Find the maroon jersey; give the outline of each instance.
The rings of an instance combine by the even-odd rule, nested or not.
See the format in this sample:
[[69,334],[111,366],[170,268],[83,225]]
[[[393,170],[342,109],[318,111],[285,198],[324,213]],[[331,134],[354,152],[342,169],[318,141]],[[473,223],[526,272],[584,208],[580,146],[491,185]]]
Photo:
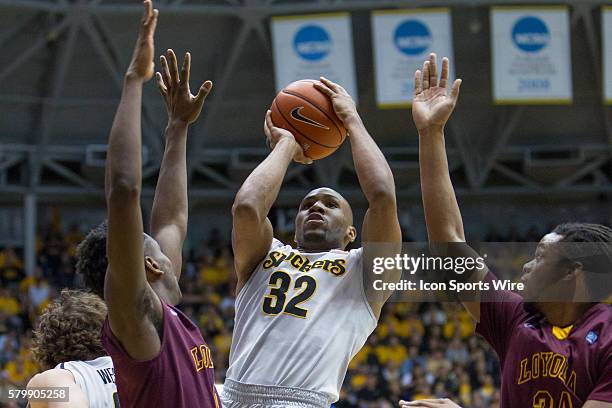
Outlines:
[[214,384],[214,371],[210,350],[204,341],[199,328],[185,315],[179,310],[161,301],[163,312],[163,324],[162,341],[158,355],[151,359],[144,361],[135,360],[128,355],[112,332],[107,317],[102,329],[102,344],[112,359],[115,367],[116,383],[121,407],[151,407],[186,408],[190,407],[219,408],[220,404]]
[[580,408],[588,400],[612,402],[612,305],[596,304],[569,328],[562,329],[551,326],[541,314],[526,307],[520,296],[511,292],[499,292],[500,301],[494,303],[482,302],[480,306],[480,321],[475,331],[483,336],[494,349],[500,358],[502,374],[501,408]]

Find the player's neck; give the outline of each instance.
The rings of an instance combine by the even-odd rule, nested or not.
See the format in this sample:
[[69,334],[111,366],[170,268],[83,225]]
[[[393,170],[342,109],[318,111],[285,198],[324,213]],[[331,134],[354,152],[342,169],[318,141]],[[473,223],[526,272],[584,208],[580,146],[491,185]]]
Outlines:
[[332,250],[344,250],[344,249],[337,245],[327,245],[311,247],[305,248],[307,247],[300,246],[298,245],[296,249],[301,252],[306,253],[311,253],[328,252]]
[[165,303],[175,306],[180,303],[181,297],[180,293],[175,293],[171,290],[167,288],[161,280],[150,283],[154,291]]
[[565,327],[573,324],[594,304],[590,303],[558,302],[543,302],[537,304],[537,308],[546,318],[551,325],[561,327]]

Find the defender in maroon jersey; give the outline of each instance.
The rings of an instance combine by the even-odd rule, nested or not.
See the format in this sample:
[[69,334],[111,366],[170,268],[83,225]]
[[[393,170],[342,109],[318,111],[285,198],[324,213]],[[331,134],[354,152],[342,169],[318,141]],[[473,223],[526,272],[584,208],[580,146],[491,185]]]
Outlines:
[[157,84],[167,106],[168,122],[165,135],[166,143],[151,215],[151,236],[144,234],[140,202],[141,176],[141,101],[143,84],[153,76],[153,37],[158,15],[150,0],[144,0],[145,11],[131,63],[125,76],[122,96],[109,137],[105,179],[108,221],[92,231],[79,247],[77,269],[84,274],[87,285],[96,293],[103,296],[108,306],[108,315],[102,330],[102,344],[114,361],[119,399],[122,407],[192,407],[215,408],[220,406],[215,388],[212,356],[197,326],[173,306],[180,302],[181,294],[178,283],[182,262],[182,247],[187,227],[186,139],[188,126],[199,117],[205,98],[213,84],[209,81],[205,82],[195,97],[189,90],[190,55],[186,54],[180,76],[175,54],[170,50],[161,59],[161,74],[157,73]]
[[[534,301],[526,304],[522,297],[511,292],[495,292],[500,298],[493,302],[463,302],[466,308],[478,323],[477,330],[492,346],[500,357],[502,374],[501,408],[612,408],[612,311],[610,305],[594,302],[550,301],[551,291],[563,289],[573,296],[566,299],[585,299],[585,295],[591,295],[591,299],[604,299],[610,295],[609,288],[596,287],[585,277],[592,272],[607,273],[612,279],[612,229],[597,224],[571,223],[560,225],[541,239],[533,260],[524,266],[525,297]],[[433,243],[465,242],[462,220],[449,174],[444,138],[444,127],[454,108],[459,94],[460,80],[453,82],[451,93],[447,95],[449,66],[447,58],[443,59],[441,76],[438,83],[436,57],[434,53],[415,75],[415,92],[412,108],[414,121],[419,132],[420,172],[422,193],[429,239]],[[586,257],[566,257],[558,248],[567,243],[575,246],[586,245],[596,248],[597,252]],[[441,399],[399,403],[403,407],[458,407],[452,401]],[[494,277],[489,273],[484,279],[490,280]]]

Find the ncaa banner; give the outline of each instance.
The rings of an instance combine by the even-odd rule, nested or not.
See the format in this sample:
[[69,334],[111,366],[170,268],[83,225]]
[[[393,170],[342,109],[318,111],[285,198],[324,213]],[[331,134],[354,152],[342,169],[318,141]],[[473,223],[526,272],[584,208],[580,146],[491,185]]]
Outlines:
[[439,61],[445,56],[449,58],[451,72],[449,74],[452,83],[454,76],[451,17],[448,9],[414,9],[412,10],[381,10],[372,12],[373,41],[377,104],[381,108],[386,109],[409,107],[412,100],[414,84],[414,72],[422,67],[423,63],[428,57],[431,52],[437,53]]
[[612,105],[612,6],[604,6],[602,9],[602,17],[603,61],[603,66],[604,74],[603,72],[604,86],[604,99],[606,104]]
[[563,6],[541,7],[502,7],[491,8],[493,72],[493,95],[495,103],[502,104],[570,104],[572,99],[571,57],[568,7]]
[[306,79],[318,79],[323,76],[343,86],[357,102],[357,91],[355,75],[351,21],[348,13],[333,13],[327,14],[292,16],[278,16],[272,18],[272,39],[276,76],[276,88],[278,93],[288,84],[297,80]]

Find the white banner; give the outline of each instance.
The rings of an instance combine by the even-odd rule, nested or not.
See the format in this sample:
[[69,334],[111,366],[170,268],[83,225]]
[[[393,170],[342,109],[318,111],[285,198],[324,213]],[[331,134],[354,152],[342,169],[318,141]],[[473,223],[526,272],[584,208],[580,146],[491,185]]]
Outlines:
[[603,66],[604,74],[603,72],[604,84],[604,99],[606,104],[612,105],[612,6],[604,6],[602,9],[602,28],[603,50]]
[[414,83],[414,72],[422,67],[423,63],[428,57],[431,52],[437,53],[439,61],[445,56],[449,58],[451,66],[450,78],[454,79],[454,70],[451,17],[448,9],[418,9],[414,10],[388,10],[374,11],[372,15],[374,63],[375,67],[376,93],[378,106],[382,108],[398,108],[410,106],[412,99]]
[[495,103],[504,104],[571,104],[572,96],[571,59],[569,17],[568,8],[564,6],[534,7],[492,7],[491,12],[491,32],[493,64],[493,95]]
[[318,79],[323,76],[343,86],[357,102],[357,91],[355,75],[351,21],[348,13],[334,13],[332,14],[293,16],[280,16],[272,18],[272,38],[276,76],[276,88],[278,92],[288,84],[297,80],[306,79]]

